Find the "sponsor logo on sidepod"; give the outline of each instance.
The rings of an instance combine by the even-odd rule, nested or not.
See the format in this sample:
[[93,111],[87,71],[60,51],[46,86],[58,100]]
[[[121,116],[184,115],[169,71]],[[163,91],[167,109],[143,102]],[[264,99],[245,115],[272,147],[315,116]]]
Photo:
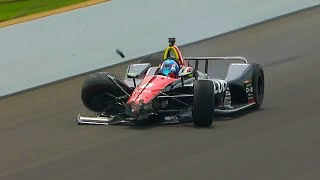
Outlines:
[[225,91],[227,87],[227,82],[222,80],[216,80],[214,83],[214,92],[215,94],[225,92]]

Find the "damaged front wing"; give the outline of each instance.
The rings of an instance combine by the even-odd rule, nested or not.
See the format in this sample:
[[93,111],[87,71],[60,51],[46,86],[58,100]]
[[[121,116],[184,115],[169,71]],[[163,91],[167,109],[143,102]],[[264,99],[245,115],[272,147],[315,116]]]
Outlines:
[[121,118],[116,118],[113,116],[107,117],[103,117],[95,116],[97,117],[89,116],[82,116],[79,114],[77,118],[77,124],[80,125],[86,125],[84,124],[91,125],[112,125],[114,124],[127,123],[131,121],[120,119]]
[[[127,118],[126,120],[120,119],[113,117],[99,117],[81,116],[79,113],[77,120],[77,124],[80,125],[121,125],[125,125],[136,124],[139,122],[145,122],[147,121],[138,120],[135,118]],[[171,117],[165,117],[163,121],[160,121],[152,124],[164,125],[169,124],[177,124],[184,123],[186,122],[182,122],[179,118],[173,116]]]

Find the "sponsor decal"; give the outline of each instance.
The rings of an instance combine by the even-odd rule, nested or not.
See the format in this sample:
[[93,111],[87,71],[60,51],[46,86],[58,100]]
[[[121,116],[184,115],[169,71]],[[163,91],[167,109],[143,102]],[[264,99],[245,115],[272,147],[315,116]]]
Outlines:
[[249,94],[251,94],[252,91],[253,93],[253,87],[251,86],[247,86],[246,88],[246,92]]
[[214,83],[214,93],[216,94],[220,93],[225,92],[225,91],[227,87],[227,82],[222,80],[216,80]]
[[246,82],[245,80],[245,88],[248,99],[248,103],[250,103],[254,102],[253,91],[254,93],[252,82],[251,80],[247,80]]
[[168,100],[164,100],[166,101],[162,101],[162,108],[166,108],[168,105]]
[[144,84],[139,87],[140,89],[144,89],[145,88],[146,89],[151,87],[154,86],[154,83],[146,83],[148,84]]

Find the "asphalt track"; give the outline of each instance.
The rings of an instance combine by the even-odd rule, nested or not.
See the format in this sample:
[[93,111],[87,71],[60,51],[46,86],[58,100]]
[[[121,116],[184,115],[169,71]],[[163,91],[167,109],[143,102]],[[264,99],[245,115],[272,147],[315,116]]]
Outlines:
[[[320,7],[216,38],[209,39],[181,49],[185,54],[194,56],[225,55],[237,55],[246,56],[252,62],[259,62],[264,66],[266,81],[265,99],[261,111],[245,113],[233,118],[219,118],[215,128],[198,129],[191,125],[144,127],[112,126],[77,126],[74,121],[78,113],[85,111],[80,99],[80,90],[84,76],[68,80],[0,100],[0,179],[215,179],[320,179],[320,126],[319,107],[320,97],[318,92],[320,79],[320,40],[319,36],[320,22]],[[106,70],[119,74],[125,70],[123,64]]]

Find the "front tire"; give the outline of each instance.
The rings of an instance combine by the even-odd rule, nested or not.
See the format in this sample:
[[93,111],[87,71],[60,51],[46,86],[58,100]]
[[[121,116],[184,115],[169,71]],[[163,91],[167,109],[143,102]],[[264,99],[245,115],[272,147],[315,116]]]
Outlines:
[[192,113],[193,117],[193,122],[196,126],[203,127],[208,127],[212,125],[213,124],[214,112],[214,86],[212,81],[208,80],[195,80],[193,86],[194,90],[193,111]]
[[[129,87],[125,85],[126,84],[114,76],[108,73],[104,72],[98,72],[90,75],[84,82],[82,87],[81,96],[83,104],[89,109],[95,112],[99,112],[104,111],[107,107],[108,109],[107,113],[111,115],[119,113],[119,109],[115,101],[115,97],[127,95],[118,87],[120,86],[129,94],[131,94],[130,90],[133,91]],[[110,78],[114,78],[115,82],[116,80],[118,84],[117,86],[114,81]]]

